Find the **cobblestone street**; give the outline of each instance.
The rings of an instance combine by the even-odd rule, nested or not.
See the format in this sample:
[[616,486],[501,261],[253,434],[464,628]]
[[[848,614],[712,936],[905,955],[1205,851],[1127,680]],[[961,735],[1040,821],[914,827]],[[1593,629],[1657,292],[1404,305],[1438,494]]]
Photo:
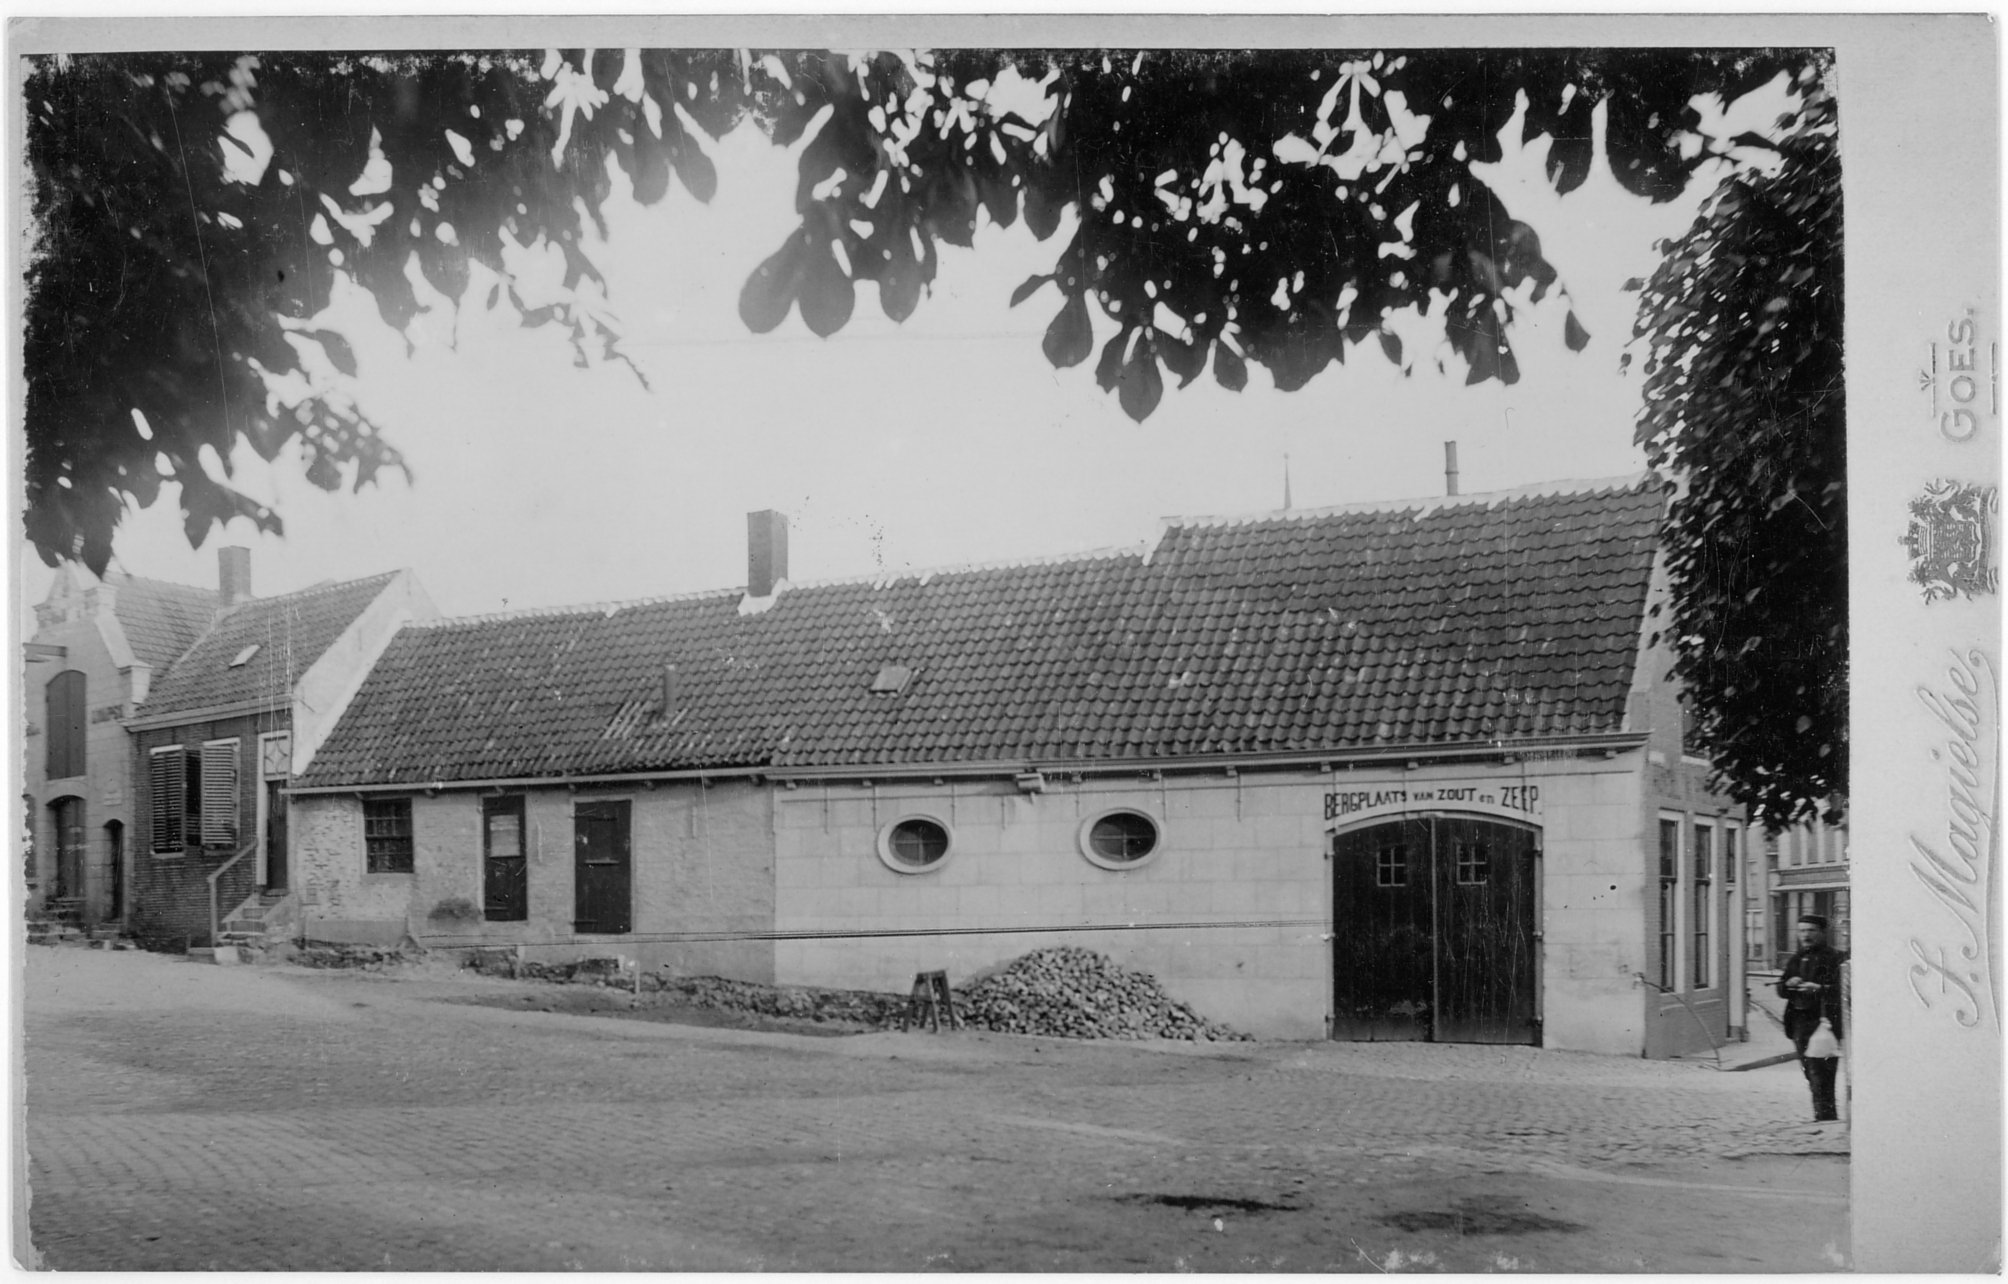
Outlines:
[[446,1000],[530,989],[527,983],[437,974],[412,978],[198,965],[152,955],[37,948],[26,952],[26,1137],[32,1205],[26,1262],[62,1269],[1245,1270],[1803,1271],[1840,1269],[1846,1254],[1846,1132],[1804,1124],[1806,1087],[1791,1064],[1744,1072],[1517,1048],[1327,1044],[1094,1044],[961,1032],[813,1037],[506,1010]]

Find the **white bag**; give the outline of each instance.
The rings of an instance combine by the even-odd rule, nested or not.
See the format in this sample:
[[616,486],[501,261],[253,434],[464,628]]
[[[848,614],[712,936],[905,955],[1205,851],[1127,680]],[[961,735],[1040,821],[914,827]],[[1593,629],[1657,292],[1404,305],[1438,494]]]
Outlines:
[[1828,1019],[1823,1017],[1814,1033],[1809,1038],[1804,1056],[1810,1059],[1825,1059],[1837,1057],[1840,1053],[1840,1046]]

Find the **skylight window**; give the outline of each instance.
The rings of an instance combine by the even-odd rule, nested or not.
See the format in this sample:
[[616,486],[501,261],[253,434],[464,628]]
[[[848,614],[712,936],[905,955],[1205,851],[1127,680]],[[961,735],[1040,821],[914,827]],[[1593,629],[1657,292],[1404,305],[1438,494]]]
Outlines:
[[261,644],[253,643],[242,650],[230,661],[228,667],[234,668],[246,665],[261,648]]
[[913,670],[905,666],[888,664],[882,668],[872,682],[870,689],[873,694],[900,694],[908,685],[913,675]]

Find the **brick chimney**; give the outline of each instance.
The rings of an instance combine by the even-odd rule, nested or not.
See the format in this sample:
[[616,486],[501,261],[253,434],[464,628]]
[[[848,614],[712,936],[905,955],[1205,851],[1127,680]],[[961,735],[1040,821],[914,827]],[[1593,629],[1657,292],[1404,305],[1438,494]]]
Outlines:
[[1457,444],[1454,440],[1445,442],[1445,465],[1446,495],[1454,497],[1459,495],[1459,474],[1457,454]]
[[220,606],[227,608],[252,597],[251,576],[251,551],[245,546],[226,546],[219,549],[219,580]]
[[764,510],[748,514],[748,582],[746,591],[748,598],[766,598],[773,594],[778,583],[786,579],[788,574],[788,535],[786,515],[774,510]]

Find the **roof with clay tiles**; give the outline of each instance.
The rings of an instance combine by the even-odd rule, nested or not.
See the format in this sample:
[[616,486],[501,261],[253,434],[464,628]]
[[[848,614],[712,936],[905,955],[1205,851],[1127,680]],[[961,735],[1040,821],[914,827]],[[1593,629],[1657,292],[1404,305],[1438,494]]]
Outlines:
[[[1497,493],[1219,519],[1170,519],[1151,549],[785,588],[764,611],[742,613],[740,591],[408,625],[394,638],[300,783],[304,787],[541,778],[735,767],[852,769],[921,764],[1151,760],[1506,741],[1622,731],[1643,625],[1650,569],[1666,498],[1657,483],[1641,477]],[[873,679],[891,665],[912,673],[899,693],[873,693]],[[664,710],[664,667],[675,666],[673,705]]]
[[215,615],[207,631],[152,684],[147,700],[136,711],[141,717],[222,707],[260,699],[282,704],[291,698],[292,687],[390,583],[396,571],[362,579],[325,584],[283,595],[245,600]]

